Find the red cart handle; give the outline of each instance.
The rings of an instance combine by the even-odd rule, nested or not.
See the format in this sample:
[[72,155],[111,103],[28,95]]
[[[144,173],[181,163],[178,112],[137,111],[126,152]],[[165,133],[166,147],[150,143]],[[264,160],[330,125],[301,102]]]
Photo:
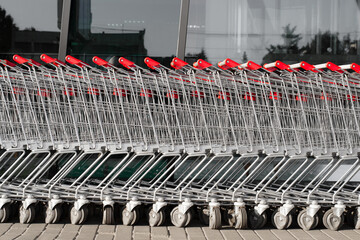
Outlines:
[[314,69],[315,67],[311,64],[308,63],[304,61],[302,61],[299,63],[290,65],[291,70],[292,69],[296,69],[301,68],[307,71],[315,71]]
[[18,55],[14,55],[13,58],[14,61],[20,64],[24,64],[26,63],[31,66],[35,65],[37,66],[41,66],[41,64],[31,59],[27,59],[22,57]]
[[93,62],[99,66],[107,67],[111,67],[112,65],[108,62],[107,61],[100,58],[96,56],[95,55],[92,59]]
[[327,62],[327,63],[320,64],[313,66],[317,69],[322,69],[327,68],[332,71],[337,71],[342,69],[337,65],[331,62]]
[[218,67],[224,70],[227,70],[231,68],[234,68],[240,65],[240,64],[236,62],[231,59],[228,58],[218,63]]
[[45,54],[42,54],[40,57],[40,59],[46,63],[51,64],[53,64],[57,66],[61,65],[65,66],[66,64],[63,62],[55,58],[53,58]]
[[176,57],[175,56],[170,64],[173,68],[178,69],[180,69],[187,65],[188,65],[188,63]]
[[353,63],[351,64],[346,65],[342,65],[339,67],[343,70],[346,70],[351,69],[356,72],[359,73],[360,71],[360,65],[356,64],[357,63]]
[[125,57],[120,57],[118,61],[119,61],[119,63],[123,65],[125,67],[129,69],[133,68],[135,67],[135,63],[131,61],[124,58]]
[[150,68],[154,70],[157,68],[159,68],[161,66],[160,63],[148,57],[147,56],[144,60],[145,64]]
[[257,70],[262,68],[262,66],[252,61],[247,61],[249,62],[240,65],[239,68],[246,68],[252,70]]
[[76,58],[69,55],[68,54],[65,58],[65,60],[69,63],[73,65],[75,65],[79,67],[89,66],[88,64]]
[[200,59],[198,60],[197,61],[193,63],[193,67],[201,70],[204,69],[208,68],[209,67],[213,65],[209,63],[202,59]]
[[15,67],[16,67],[16,64],[13,63],[5,59],[6,60],[0,60],[0,63],[6,66]]
[[287,70],[291,67],[290,66],[278,60],[279,61],[276,61],[272,63],[264,64],[264,68],[269,69],[269,68],[273,68],[275,67],[281,70]]

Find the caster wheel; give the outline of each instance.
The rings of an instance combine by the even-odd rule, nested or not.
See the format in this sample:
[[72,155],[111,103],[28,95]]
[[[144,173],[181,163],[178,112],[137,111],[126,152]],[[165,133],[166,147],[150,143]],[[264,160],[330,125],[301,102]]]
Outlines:
[[360,215],[359,217],[358,212],[355,208],[353,218],[354,228],[358,230],[360,229]]
[[323,223],[325,227],[331,230],[337,231],[338,230],[341,228],[344,222],[344,218],[343,214],[339,217],[334,214],[332,209],[330,209],[326,211],[323,217]]
[[178,207],[176,207],[171,211],[170,215],[172,224],[177,227],[183,227],[187,226],[187,224],[191,221],[187,218],[191,218],[191,214],[189,212],[191,211],[189,211],[184,214],[180,212]]
[[88,210],[87,206],[82,206],[80,210],[76,210],[75,207],[72,207],[70,213],[70,217],[71,223],[75,225],[80,224],[86,223],[84,222],[86,221],[88,214]]
[[45,223],[49,224],[54,223],[60,222],[59,221],[61,217],[62,211],[62,207],[59,205],[58,205],[53,208],[55,209],[52,209],[49,207],[46,208],[45,215]]
[[122,212],[122,219],[123,225],[130,226],[131,226],[135,225],[138,221],[140,217],[140,213],[138,208],[137,207],[132,210],[133,211],[128,211],[126,207],[123,207]]
[[249,213],[249,221],[251,228],[256,229],[258,229],[264,227],[267,221],[267,216],[266,212],[263,212],[260,216],[253,208]]
[[24,224],[28,224],[33,222],[35,218],[35,207],[32,203],[27,209],[25,209],[22,204],[19,211],[19,219],[20,223]]
[[248,219],[246,210],[243,206],[241,209],[240,207],[240,211],[239,213],[235,215],[234,219],[235,219],[234,227],[237,229],[245,229],[249,226],[247,226],[247,221]]
[[111,225],[115,223],[114,216],[114,210],[112,206],[105,206],[103,210],[103,215],[102,224]]
[[19,211],[19,217],[20,223],[27,224],[33,222],[33,221],[35,217],[35,207],[34,205],[30,205],[27,209],[25,209],[22,204]]
[[209,222],[209,228],[212,229],[220,229],[221,227],[221,212],[219,207],[214,207],[212,211],[210,209]]
[[303,230],[308,231],[314,228],[318,225],[319,220],[317,214],[313,217],[312,218],[309,214],[308,216],[306,209],[303,210],[299,212],[297,219],[298,224]]
[[223,217],[225,220],[225,224],[228,223],[230,227],[234,227],[236,223],[236,218],[234,209],[226,209],[224,212]]
[[10,204],[5,204],[0,210],[0,223],[5,223],[9,219],[11,212],[11,208]]
[[201,223],[208,226],[209,224],[209,220],[210,210],[206,207],[202,207],[199,211],[199,218]]
[[274,227],[275,227],[280,230],[286,229],[290,226],[292,222],[292,218],[291,214],[289,214],[286,216],[282,215],[279,210],[280,209],[278,209],[273,212],[271,220]]
[[165,219],[165,213],[164,209],[162,209],[156,213],[152,208],[149,210],[148,217],[149,224],[151,227],[160,226],[164,223]]

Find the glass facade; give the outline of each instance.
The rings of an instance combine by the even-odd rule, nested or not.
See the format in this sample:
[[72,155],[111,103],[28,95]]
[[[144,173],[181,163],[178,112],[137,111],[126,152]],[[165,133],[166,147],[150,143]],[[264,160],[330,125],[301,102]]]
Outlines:
[[[144,56],[149,56],[167,65],[176,54],[185,55],[185,60],[191,63],[200,57],[214,64],[228,57],[238,62],[251,60],[260,64],[281,60],[287,63],[294,63],[302,60],[315,64],[331,61],[337,64],[360,62],[360,0],[191,0],[109,0],[105,1],[83,0],[0,0],[0,58],[10,59],[13,53],[37,59],[43,52],[56,57],[59,52],[59,42],[63,42],[61,56],[69,54],[88,62],[95,55],[115,63],[118,56],[123,56],[142,65]],[[181,1],[190,2],[188,23],[180,22],[181,11],[188,11],[181,8]],[[187,30],[185,41],[180,40],[179,29],[183,25]],[[63,2],[71,3],[70,12],[62,11]],[[68,22],[70,26],[61,28],[62,17]],[[186,45],[185,52],[179,50],[181,44]]]
[[61,21],[61,11],[62,1],[56,0],[33,0],[29,1],[19,0],[0,0],[0,58],[5,58],[9,59],[14,54],[19,54],[25,57],[36,59],[39,59],[40,54],[45,53],[54,56],[58,55]]
[[175,56],[178,33],[180,6],[181,0],[154,0],[150,1],[138,0],[108,0],[105,5],[103,1],[89,0],[74,0],[72,2],[68,48],[68,54],[78,57],[84,60],[88,60],[95,55],[111,61],[121,56],[125,57],[140,64],[147,55],[163,62]]
[[245,62],[250,59],[258,63],[272,62],[276,60],[281,60],[287,63],[292,63],[304,60],[313,64],[331,61],[339,64],[353,62],[359,62],[360,46],[360,20],[359,1],[355,0],[225,0],[221,1],[213,0],[191,0],[190,4],[186,54],[188,60],[199,57],[205,58],[214,63],[223,60],[228,57],[241,62]]

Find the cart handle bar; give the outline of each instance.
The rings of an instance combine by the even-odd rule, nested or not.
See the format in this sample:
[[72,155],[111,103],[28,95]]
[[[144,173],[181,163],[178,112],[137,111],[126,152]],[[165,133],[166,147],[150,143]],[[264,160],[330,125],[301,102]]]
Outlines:
[[12,67],[16,67],[16,64],[13,63],[5,59],[6,60],[0,60],[0,63],[6,66]]
[[56,66],[60,66],[60,65],[64,66],[67,65],[63,62],[55,58],[53,58],[45,54],[42,54],[40,57],[41,60],[48,64],[54,64]]
[[158,62],[148,57],[147,56],[144,60],[144,62],[149,68],[154,70],[162,66],[161,65],[159,62]]
[[178,69],[180,69],[187,65],[188,65],[188,63],[176,57],[175,56],[170,64],[173,68]]
[[218,67],[224,70],[227,70],[231,68],[234,68],[240,65],[240,64],[232,60],[233,59],[226,58],[226,59],[218,63]]
[[26,63],[31,66],[35,65],[37,66],[41,66],[41,64],[31,59],[27,59],[22,57],[18,55],[14,55],[13,58],[14,61],[20,64],[24,64]]
[[202,59],[198,59],[197,61],[193,63],[193,66],[194,68],[202,70],[207,68],[213,65],[208,62]]
[[281,70],[287,70],[291,72],[293,71],[290,68],[290,66],[278,60],[272,63],[264,64],[264,66],[263,67],[268,70],[271,71],[275,68],[277,68]]
[[118,61],[120,61],[118,62],[126,68],[129,69],[131,69],[135,67],[135,63],[123,57],[120,57]]
[[69,55],[67,55],[65,59],[67,62],[73,65],[75,65],[82,68],[83,67],[85,66],[86,67],[90,66],[86,63],[76,58]]
[[359,73],[360,73],[360,65],[356,64],[357,63],[353,63],[351,64],[345,65],[341,65],[340,67],[342,70],[346,70],[351,69],[356,72]]
[[244,68],[246,68],[252,70],[257,70],[262,68],[262,66],[252,61],[248,61],[247,63],[242,64],[238,67],[239,69]]
[[99,66],[108,67],[112,67],[114,66],[107,61],[96,56],[95,55],[92,59],[93,62]]
[[297,69],[301,68],[307,71],[315,71],[314,69],[316,68],[311,64],[308,63],[304,61],[301,61],[300,63],[289,65],[291,69]]

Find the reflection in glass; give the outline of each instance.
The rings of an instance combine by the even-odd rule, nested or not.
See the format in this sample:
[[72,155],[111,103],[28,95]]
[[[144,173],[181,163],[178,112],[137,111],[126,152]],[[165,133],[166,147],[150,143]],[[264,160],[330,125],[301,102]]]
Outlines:
[[39,59],[40,54],[45,53],[49,54],[51,56],[57,56],[59,46],[60,26],[62,0],[0,0],[0,58],[12,59],[11,58],[13,54],[19,54],[25,57],[30,58]]
[[189,61],[201,56],[213,63],[223,60],[228,57],[240,62],[252,60],[258,63],[272,62],[276,60],[281,60],[287,63],[293,63],[304,60],[314,64],[330,61],[339,64],[355,62],[359,62],[360,47],[359,24],[360,16],[359,1],[355,0],[227,0],[220,1],[211,0],[191,0],[190,7],[186,54]]
[[176,49],[180,7],[180,0],[123,0],[119,1],[113,0],[109,0],[105,2],[92,0],[73,0],[72,5],[70,23],[70,27],[68,53],[85,61],[90,62],[92,57],[95,55],[111,61],[115,63],[118,57],[123,56],[141,65],[145,56],[159,57],[161,62],[166,58],[175,55]]

